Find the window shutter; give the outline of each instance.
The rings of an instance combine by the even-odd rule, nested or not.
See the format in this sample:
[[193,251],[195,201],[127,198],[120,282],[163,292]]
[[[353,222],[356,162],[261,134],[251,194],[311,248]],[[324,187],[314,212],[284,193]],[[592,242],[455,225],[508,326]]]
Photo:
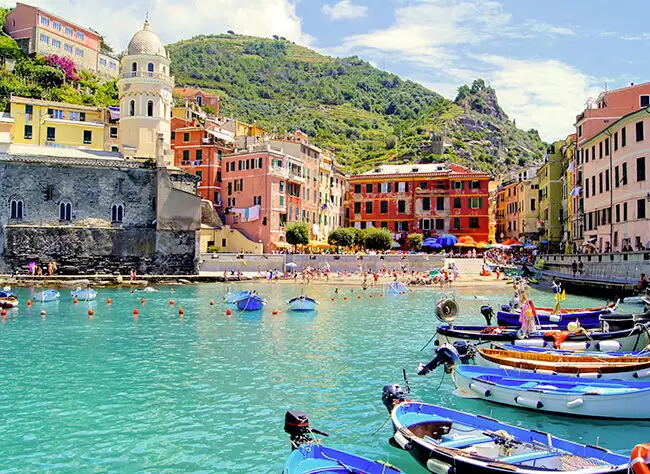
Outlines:
[[482,199],[484,198],[480,197],[478,199],[478,208],[481,209],[482,209]]
[[405,192],[408,192],[409,190],[409,184],[407,181],[405,184]]

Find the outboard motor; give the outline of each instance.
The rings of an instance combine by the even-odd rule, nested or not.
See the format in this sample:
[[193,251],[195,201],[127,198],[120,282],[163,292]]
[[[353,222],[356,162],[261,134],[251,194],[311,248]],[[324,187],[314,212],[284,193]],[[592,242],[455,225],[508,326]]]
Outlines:
[[454,341],[453,346],[456,350],[460,359],[461,363],[467,364],[474,359],[476,352],[476,347],[472,344],[464,340]]
[[313,434],[318,434],[324,436],[328,436],[328,433],[315,429],[310,427],[309,419],[306,413],[298,410],[291,410],[286,412],[285,419],[284,431],[290,435],[290,439],[292,446],[292,450],[307,442],[313,441]]
[[492,319],[494,316],[494,312],[493,308],[489,305],[484,305],[480,307],[480,310],[481,314],[485,317],[487,327],[492,325]]
[[391,384],[383,387],[382,396],[382,402],[387,409],[390,414],[395,406],[396,405],[405,401],[405,394],[402,388],[399,384]]
[[[435,357],[426,364],[420,363],[417,369],[418,375],[425,375],[434,370],[440,365],[444,364],[446,373],[450,373],[454,365],[462,361],[458,351],[454,345],[444,344],[436,349],[435,350]],[[467,347],[462,347],[467,356],[469,351]]]

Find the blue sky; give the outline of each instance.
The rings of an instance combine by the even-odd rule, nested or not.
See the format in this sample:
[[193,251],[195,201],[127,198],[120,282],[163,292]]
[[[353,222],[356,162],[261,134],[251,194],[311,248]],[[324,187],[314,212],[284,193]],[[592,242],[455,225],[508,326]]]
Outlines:
[[[650,60],[647,55],[650,39],[646,24],[650,8],[648,0],[628,0],[618,3],[601,0],[248,0],[29,0],[25,1],[101,31],[118,50],[123,49],[148,12],[154,30],[166,43],[200,34],[224,32],[228,30],[267,37],[278,34],[332,56],[357,55],[381,68],[418,82],[450,98],[454,97],[457,87],[482,76],[496,89],[502,107],[523,128],[536,128],[547,141],[558,139],[573,131],[572,123],[588,98],[604,90],[641,82],[650,78]],[[9,0],[0,0],[0,4],[12,5]]]

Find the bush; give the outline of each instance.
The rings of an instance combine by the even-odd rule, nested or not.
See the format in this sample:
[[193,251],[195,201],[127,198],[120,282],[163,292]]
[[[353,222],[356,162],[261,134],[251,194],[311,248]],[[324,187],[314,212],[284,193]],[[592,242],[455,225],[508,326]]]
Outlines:
[[211,245],[207,247],[207,252],[210,253],[216,253],[220,252],[221,248],[215,245]]
[[328,239],[328,244],[345,247],[350,247],[355,244],[355,239],[356,233],[349,228],[338,228],[329,233]]
[[309,242],[309,238],[310,234],[309,230],[309,226],[307,222],[302,221],[300,222],[292,222],[287,225],[285,233],[286,235],[286,242],[291,245],[307,245]]
[[408,246],[410,250],[414,251],[418,251],[421,249],[423,241],[423,235],[418,233],[413,233],[408,235]]
[[370,228],[365,230],[365,245],[367,249],[380,251],[391,249],[393,244],[393,235],[386,229],[382,229]]

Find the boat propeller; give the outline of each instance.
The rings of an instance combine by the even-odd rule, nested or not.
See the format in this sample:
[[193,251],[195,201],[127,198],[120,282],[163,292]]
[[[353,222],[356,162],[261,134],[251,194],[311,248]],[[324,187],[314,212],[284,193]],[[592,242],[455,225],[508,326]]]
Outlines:
[[308,416],[306,413],[298,410],[288,410],[285,415],[285,420],[284,431],[290,435],[290,439],[292,446],[292,450],[305,443],[313,441],[315,434],[327,437],[328,433],[310,427]]

